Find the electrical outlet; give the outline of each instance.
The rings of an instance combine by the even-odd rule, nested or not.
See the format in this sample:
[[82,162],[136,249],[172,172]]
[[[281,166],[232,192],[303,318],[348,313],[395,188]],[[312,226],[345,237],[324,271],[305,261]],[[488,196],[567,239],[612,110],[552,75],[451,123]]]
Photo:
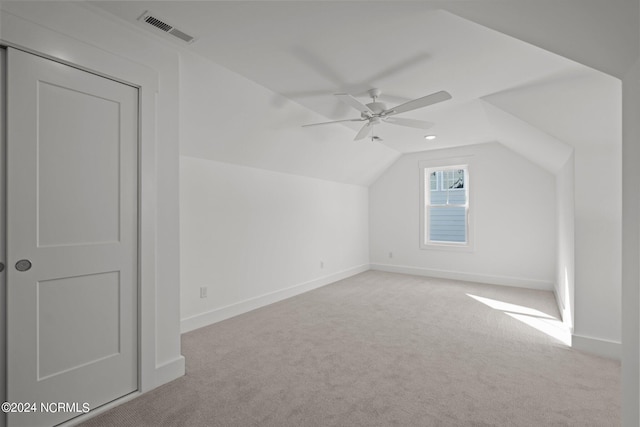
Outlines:
[[393,252],[389,252],[389,258],[393,258]]
[[200,287],[200,298],[207,298],[207,287]]
[[320,268],[323,269],[324,267],[324,262],[322,261],[320,261]]

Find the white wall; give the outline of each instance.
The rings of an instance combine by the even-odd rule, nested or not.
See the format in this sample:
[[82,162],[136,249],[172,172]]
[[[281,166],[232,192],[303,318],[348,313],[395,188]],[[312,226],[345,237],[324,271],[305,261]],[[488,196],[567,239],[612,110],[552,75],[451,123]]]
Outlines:
[[640,181],[640,123],[637,119],[640,115],[640,61],[638,60],[623,81],[623,159],[622,168],[623,172],[622,249],[622,407],[623,426],[634,427],[640,425],[640,194],[639,189]]
[[[621,278],[620,273],[622,184],[621,179],[621,119],[622,113],[621,84],[619,80],[586,68],[577,73],[519,88],[515,92],[499,94],[488,98],[492,108],[486,110],[499,131],[499,140],[542,165],[541,159],[549,159],[546,166],[559,176],[559,201],[572,202],[574,207],[559,205],[566,214],[558,222],[558,235],[564,248],[559,254],[559,269],[574,257],[574,274],[573,281],[569,270],[569,282],[574,282],[574,293],[569,295],[568,302],[573,298],[574,317],[573,346],[580,349],[612,357],[620,357],[621,317]],[[526,142],[526,150],[522,150],[507,138],[519,135],[503,131],[510,125],[527,125],[537,130]],[[573,155],[573,172],[567,170],[567,158]],[[564,271],[559,271],[558,286],[564,286]],[[539,108],[543,99],[549,104],[546,108]],[[505,112],[518,120],[507,120]],[[591,127],[584,124],[597,122],[598,126]],[[573,234],[573,250],[569,245]],[[558,294],[565,302],[562,291]],[[572,178],[573,185],[567,188]],[[552,152],[553,147],[561,148]]]
[[[340,126],[309,132],[299,126],[304,122],[323,121],[313,113],[251,81],[208,60],[183,51],[180,60],[180,128],[181,169],[180,173],[181,245],[181,314],[183,331],[191,330],[368,269],[368,191],[365,185],[379,174],[384,165],[398,157],[397,153],[383,146],[367,144],[367,152],[351,141],[352,131]],[[200,287],[208,287],[208,298],[200,298]]]
[[560,169],[556,176],[557,242],[557,253],[555,291],[556,297],[565,325],[572,329],[574,321],[575,269],[575,250],[574,245],[575,233],[574,218],[575,214],[574,203],[574,159],[572,155]]
[[[516,286],[522,286],[551,290],[555,279],[556,255],[556,214],[555,181],[553,175],[496,142],[474,146],[404,155],[370,187],[370,262],[374,268]],[[471,156],[470,167],[471,214],[475,244],[474,252],[464,252],[433,249],[419,249],[419,162],[427,159]]]
[[[368,269],[368,191],[366,187],[339,183],[240,166],[203,159],[182,156],[180,177],[181,211],[181,303],[182,329],[187,331],[311,289]],[[208,298],[200,298],[201,286],[208,287]]]
[[575,147],[574,157],[575,161],[575,301],[573,347],[614,357],[620,357],[621,327],[621,277],[622,185],[622,156],[620,144],[585,144]]

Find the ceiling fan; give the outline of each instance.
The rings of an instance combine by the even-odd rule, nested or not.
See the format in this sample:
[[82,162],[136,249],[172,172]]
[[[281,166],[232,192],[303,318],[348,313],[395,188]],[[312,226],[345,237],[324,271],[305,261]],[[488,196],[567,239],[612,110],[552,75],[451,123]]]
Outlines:
[[[419,98],[404,103],[392,108],[387,108],[385,104],[376,100],[382,94],[379,89],[374,88],[367,91],[373,101],[367,104],[363,104],[352,96],[346,93],[339,93],[335,95],[339,100],[356,109],[360,112],[360,118],[348,119],[302,125],[305,127],[322,125],[345,122],[366,122],[356,135],[354,140],[359,140],[365,138],[374,125],[382,123],[388,123],[403,126],[424,129],[430,128],[433,124],[429,122],[414,119],[394,117],[398,114],[403,113],[438,103],[453,98],[447,91],[441,91]],[[371,140],[375,140],[374,136]]]

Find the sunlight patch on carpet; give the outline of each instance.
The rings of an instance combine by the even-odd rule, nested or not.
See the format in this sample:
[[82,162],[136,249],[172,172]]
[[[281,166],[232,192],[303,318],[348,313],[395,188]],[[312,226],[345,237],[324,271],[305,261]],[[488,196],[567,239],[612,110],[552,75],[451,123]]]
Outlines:
[[550,315],[533,308],[479,296],[467,293],[466,295],[496,310],[501,311],[512,318],[538,330],[568,346],[571,346],[571,334],[569,330],[562,321]]

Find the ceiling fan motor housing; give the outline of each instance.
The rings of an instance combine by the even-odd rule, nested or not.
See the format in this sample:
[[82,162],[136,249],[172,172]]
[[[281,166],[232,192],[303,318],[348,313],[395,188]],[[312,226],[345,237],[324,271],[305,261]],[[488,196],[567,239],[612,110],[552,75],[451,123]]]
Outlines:
[[380,114],[385,111],[387,109],[385,104],[381,102],[372,102],[365,105],[375,114]]

